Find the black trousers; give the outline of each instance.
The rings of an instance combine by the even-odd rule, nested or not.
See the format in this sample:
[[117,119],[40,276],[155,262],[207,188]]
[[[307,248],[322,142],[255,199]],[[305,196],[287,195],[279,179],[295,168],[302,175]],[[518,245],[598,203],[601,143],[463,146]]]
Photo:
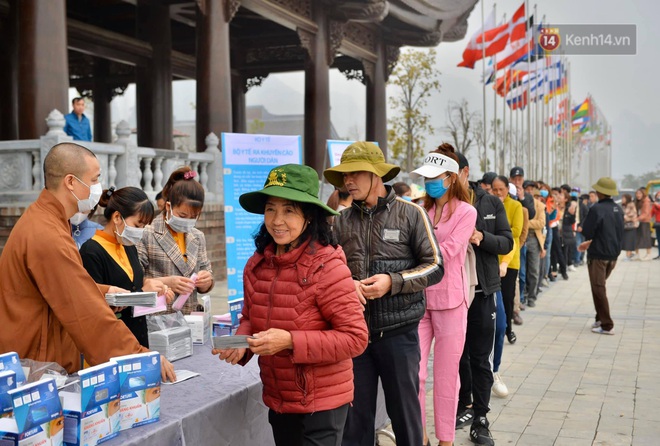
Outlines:
[[515,295],[516,281],[518,273],[517,269],[508,268],[505,276],[501,278],[501,289],[506,317],[507,326],[506,331],[507,335],[511,334],[514,303]]
[[472,404],[476,416],[484,416],[488,413],[493,377],[492,367],[495,330],[496,294],[486,295],[477,293],[469,309],[465,345],[460,362],[459,370],[461,385],[459,395],[458,411],[460,411]]
[[551,271],[556,272],[557,270],[557,264],[559,264],[559,270],[560,274],[565,274],[567,266],[562,247],[562,241],[557,227],[552,228],[553,234],[552,238],[551,251]]
[[291,414],[285,413],[279,414],[270,409],[268,417],[272,428],[276,446],[340,446],[349,405],[348,403],[338,408],[306,414]]
[[352,407],[349,408],[342,445],[347,446],[373,446],[375,441],[375,423],[378,383],[380,376],[385,397],[386,407],[398,445],[403,446],[416,446],[422,444],[423,438],[421,411],[418,398],[419,388],[419,368],[421,357],[418,333],[416,325],[412,330],[371,342],[363,354],[353,359],[355,392]]
[[574,264],[574,254],[576,250],[576,237],[563,237],[562,243],[563,245],[563,252],[566,263],[569,266]]

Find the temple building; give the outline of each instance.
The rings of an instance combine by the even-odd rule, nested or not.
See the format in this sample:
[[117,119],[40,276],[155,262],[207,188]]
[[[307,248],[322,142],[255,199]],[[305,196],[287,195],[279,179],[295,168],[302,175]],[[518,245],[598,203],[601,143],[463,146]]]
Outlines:
[[197,150],[205,150],[204,139],[210,132],[246,132],[245,95],[248,89],[257,86],[271,73],[305,71],[305,162],[320,170],[325,142],[330,136],[328,70],[336,67],[349,77],[360,79],[366,86],[366,137],[386,147],[386,82],[403,45],[428,47],[463,38],[467,27],[467,19],[477,0],[0,0],[0,56],[3,68],[0,76],[0,140],[35,139],[46,132],[45,118],[51,110],[69,111],[67,88],[74,87],[84,95],[93,98],[95,115],[93,134],[97,142],[111,142],[110,100],[135,82],[137,92],[138,146],[172,149],[172,79],[195,79],[197,83],[196,114]]

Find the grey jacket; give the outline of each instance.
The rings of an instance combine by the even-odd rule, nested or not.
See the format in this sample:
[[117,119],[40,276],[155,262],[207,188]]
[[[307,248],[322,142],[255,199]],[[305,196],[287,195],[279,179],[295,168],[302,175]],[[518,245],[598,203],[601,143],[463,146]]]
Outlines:
[[334,230],[338,241],[345,251],[348,265],[355,280],[361,280],[377,274],[389,274],[392,281],[392,291],[381,298],[367,301],[365,316],[370,333],[370,342],[416,328],[425,311],[424,289],[439,282],[444,274],[442,256],[435,238],[432,225],[425,210],[416,204],[397,198],[391,187],[387,186],[388,196],[379,199],[377,205],[371,209],[366,208],[363,203],[354,201],[351,207],[344,210],[335,220]]

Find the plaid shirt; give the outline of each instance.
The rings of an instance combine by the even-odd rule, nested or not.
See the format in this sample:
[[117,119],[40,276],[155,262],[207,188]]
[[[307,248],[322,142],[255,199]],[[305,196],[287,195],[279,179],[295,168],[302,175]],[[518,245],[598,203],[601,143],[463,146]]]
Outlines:
[[[201,270],[205,270],[212,274],[211,265],[207,256],[205,237],[203,233],[195,228],[185,235],[186,256],[187,262],[164,221],[164,217],[161,213],[153,220],[152,224],[146,227],[141,241],[137,246],[140,262],[144,269],[146,278],[156,278],[170,276],[181,276],[188,277]],[[197,302],[197,292],[195,289],[182,309],[183,314],[188,314],[195,309]],[[173,312],[170,305],[168,305],[169,312]]]

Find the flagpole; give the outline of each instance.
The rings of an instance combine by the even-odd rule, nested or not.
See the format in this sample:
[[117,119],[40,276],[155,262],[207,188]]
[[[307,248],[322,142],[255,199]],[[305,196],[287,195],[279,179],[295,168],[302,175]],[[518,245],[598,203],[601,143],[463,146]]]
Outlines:
[[[487,123],[486,100],[486,90],[485,67],[485,57],[486,59],[485,51],[486,53],[485,43],[482,38],[482,74],[483,82],[482,89],[483,111],[483,132],[484,154],[484,174],[487,170]],[[481,12],[482,32],[486,31],[485,30],[484,6],[485,0],[481,0]],[[492,7],[495,8],[495,3]]]
[[[498,159],[497,152],[497,92],[495,89],[494,94],[494,107],[493,128],[494,136],[493,134],[494,168],[494,172],[499,172],[497,169],[497,157]],[[497,79],[497,54],[494,54],[492,58],[495,76]],[[504,14],[503,23],[506,23],[506,14]]]
[[[502,145],[500,151],[500,166],[505,167],[505,151],[507,147],[506,142],[506,134],[507,136],[506,127],[506,105],[507,107],[506,97],[503,98],[502,119],[503,124],[502,129]],[[507,72],[510,70],[504,69],[504,84],[506,89]]]
[[[513,123],[514,125],[513,118],[513,109],[509,105],[510,136],[509,159],[509,166],[514,166],[513,159],[514,142]],[[510,84],[514,83],[513,82],[513,74],[511,74],[510,77],[511,81]]]
[[[568,156],[573,150],[573,137],[572,124],[570,127],[570,131],[568,134],[566,148],[566,158],[568,158]],[[569,73],[568,71],[569,87],[570,85],[570,79],[571,75],[570,70],[570,61],[569,64]],[[570,102],[571,94],[570,90],[570,86],[569,88],[569,104]],[[568,182],[568,179],[564,180]],[[566,169],[567,171],[567,166]]]

